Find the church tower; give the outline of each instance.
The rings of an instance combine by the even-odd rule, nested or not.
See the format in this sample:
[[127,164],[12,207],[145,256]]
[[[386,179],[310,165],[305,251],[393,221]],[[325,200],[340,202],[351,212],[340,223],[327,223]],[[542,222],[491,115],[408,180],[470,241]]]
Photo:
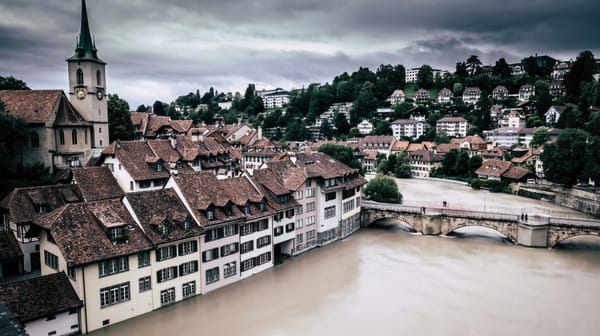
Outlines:
[[82,0],[81,25],[76,47],[74,55],[66,60],[68,64],[69,84],[69,95],[71,103],[81,114],[87,121],[92,123],[93,127],[91,138],[91,142],[92,148],[99,149],[109,145],[109,129],[106,90],[106,76],[105,71],[106,63],[98,58],[95,43],[91,35],[88,20],[85,0]]

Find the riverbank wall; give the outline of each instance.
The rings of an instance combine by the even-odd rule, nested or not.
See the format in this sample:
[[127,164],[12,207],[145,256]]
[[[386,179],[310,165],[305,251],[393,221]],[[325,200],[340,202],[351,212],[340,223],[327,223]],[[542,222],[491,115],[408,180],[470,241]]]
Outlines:
[[548,201],[557,205],[565,207],[585,213],[596,217],[600,217],[600,194],[571,188],[566,188],[558,186],[554,186],[520,183],[512,185],[512,189],[517,195],[534,199],[543,200]]

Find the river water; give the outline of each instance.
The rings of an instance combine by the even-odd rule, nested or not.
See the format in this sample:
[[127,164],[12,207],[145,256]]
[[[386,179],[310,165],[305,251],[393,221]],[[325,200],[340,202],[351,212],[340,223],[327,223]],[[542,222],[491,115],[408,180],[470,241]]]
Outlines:
[[[399,223],[387,222],[361,231],[344,240],[291,259],[284,264],[224,288],[124,322],[99,331],[92,335],[386,335],[599,335],[600,328],[600,239],[577,238],[556,249],[534,249],[514,246],[499,235],[486,229],[466,228],[454,237],[422,236],[410,233]],[[480,198],[464,186],[415,180],[404,180],[400,182],[406,202],[419,199],[437,203],[443,196],[451,205],[460,202],[471,204]],[[486,206],[520,209],[525,207],[576,214],[546,203],[499,194],[486,194]]]

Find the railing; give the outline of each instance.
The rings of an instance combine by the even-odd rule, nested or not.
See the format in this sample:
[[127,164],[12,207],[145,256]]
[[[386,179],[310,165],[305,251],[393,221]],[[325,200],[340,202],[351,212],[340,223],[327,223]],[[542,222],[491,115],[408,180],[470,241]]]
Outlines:
[[363,200],[362,208],[398,212],[410,214],[439,215],[477,219],[481,219],[500,220],[522,222],[532,224],[546,224],[579,227],[587,227],[600,229],[600,221],[593,219],[567,218],[563,217],[553,217],[548,214],[543,213],[539,214],[530,214],[525,217],[520,214],[514,214],[513,209],[502,211],[478,211],[462,209],[426,206],[430,204],[426,202],[422,206],[401,204],[388,204],[373,202],[374,201]]

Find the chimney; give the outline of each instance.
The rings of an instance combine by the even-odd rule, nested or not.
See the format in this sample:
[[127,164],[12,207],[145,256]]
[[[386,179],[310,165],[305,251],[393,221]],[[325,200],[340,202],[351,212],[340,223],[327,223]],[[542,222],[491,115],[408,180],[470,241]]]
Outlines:
[[258,129],[257,140],[262,140],[262,126],[258,126]]
[[177,144],[177,140],[175,135],[171,135],[169,139],[171,146],[174,149],[176,149]]

